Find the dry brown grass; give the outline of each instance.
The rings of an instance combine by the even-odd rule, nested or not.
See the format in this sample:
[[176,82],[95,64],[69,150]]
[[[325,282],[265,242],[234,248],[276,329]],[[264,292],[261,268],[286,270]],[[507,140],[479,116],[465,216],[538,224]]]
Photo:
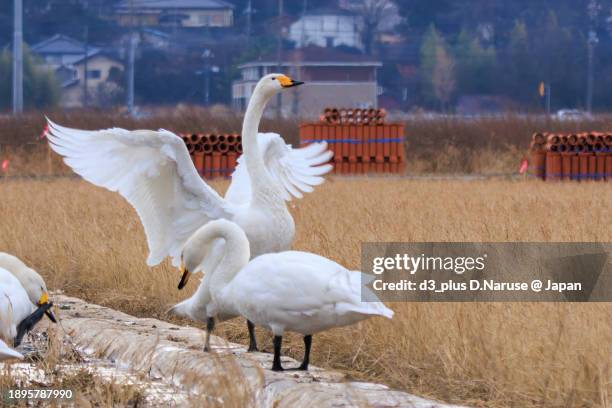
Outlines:
[[[314,336],[314,364],[344,370],[356,378],[379,381],[408,391],[446,401],[491,407],[537,407],[609,406],[612,389],[612,325],[612,309],[609,304],[571,304],[489,303],[471,304],[395,303],[390,306],[397,312],[392,322],[374,318],[364,323]],[[611,186],[593,183],[550,184],[538,182],[482,181],[413,181],[397,179],[332,179],[292,209],[298,229],[294,247],[325,255],[351,268],[359,268],[361,241],[612,241],[609,217],[612,194]],[[175,290],[180,274],[166,264],[150,269],[145,266],[147,251],[142,229],[134,211],[118,196],[74,179],[43,181],[0,181],[0,250],[12,252],[36,267],[44,275],[50,287],[137,315],[166,318],[163,310],[195,289],[191,284],[187,293]],[[222,325],[218,333],[232,340],[246,342],[244,322],[238,319]],[[289,354],[301,356],[301,340],[295,336],[286,343]],[[269,336],[259,333],[265,347],[270,350]],[[223,192],[226,182],[212,184]]]

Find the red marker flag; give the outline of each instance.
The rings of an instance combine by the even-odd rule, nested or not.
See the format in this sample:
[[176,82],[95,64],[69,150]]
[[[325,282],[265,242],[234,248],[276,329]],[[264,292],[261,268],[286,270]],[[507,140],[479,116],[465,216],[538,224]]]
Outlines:
[[48,124],[45,124],[45,126],[42,133],[40,135],[39,139],[44,139],[47,135],[49,129],[48,128]]
[[523,158],[521,161],[519,168],[519,172],[521,175],[526,173],[528,169],[529,163],[527,158]]
[[1,164],[0,169],[1,167],[2,171],[7,171],[9,166],[9,161],[8,159],[4,159]]

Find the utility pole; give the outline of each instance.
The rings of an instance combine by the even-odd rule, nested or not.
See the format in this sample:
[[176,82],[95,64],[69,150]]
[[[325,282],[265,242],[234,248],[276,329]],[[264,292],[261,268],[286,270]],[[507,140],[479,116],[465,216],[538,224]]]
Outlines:
[[[278,22],[277,45],[277,73],[281,73],[282,65],[282,36],[283,10],[283,0],[278,0]],[[277,99],[276,114],[277,118],[281,118],[282,112],[282,96],[280,92],[277,95]]]
[[14,0],[14,24],[13,47],[13,91],[12,95],[13,113],[18,114],[22,113],[23,109],[23,9],[22,0]]
[[586,8],[590,19],[590,27],[588,35],[587,44],[588,61],[587,62],[587,71],[586,108],[588,113],[592,112],[593,89],[594,85],[594,49],[599,40],[596,32],[594,28],[599,11],[601,7],[596,0],[591,0]]
[[[305,19],[307,8],[307,0],[303,0],[303,6],[301,16],[302,22],[300,40],[300,45],[302,48],[306,47]],[[299,112],[300,96],[301,91],[299,87],[293,91],[293,97],[292,112],[294,116],[297,116]],[[296,51],[296,57],[297,55],[295,70],[294,74],[299,78],[302,74],[302,65],[303,53],[300,49],[300,51]]]
[[595,46],[598,42],[597,36],[594,30],[589,31],[589,36],[587,42],[588,59],[587,66],[587,87],[586,106],[588,113],[592,112],[593,89],[594,85],[594,50]]
[[128,58],[128,82],[127,103],[128,113],[133,116],[134,113],[134,74],[135,56],[136,48],[138,40],[136,34],[133,32],[130,37],[129,51]]
[[135,54],[138,39],[137,39],[135,31],[134,32],[135,20],[134,7],[133,0],[130,0],[131,22],[131,33],[129,42],[128,59],[127,96],[127,107],[129,115],[132,116],[134,113],[134,76]]
[[252,6],[252,1],[248,0],[247,7],[248,8],[244,11],[247,15],[246,33],[247,37],[247,44],[251,43],[250,42],[251,37],[252,11],[253,13]]
[[87,107],[88,103],[88,27],[86,24],[84,34],[84,62],[83,85],[83,107]]
[[207,106],[210,104],[210,83],[211,69],[210,60],[213,56],[213,55],[210,49],[205,49],[202,55],[204,62],[204,67],[203,71],[204,79],[204,105]]

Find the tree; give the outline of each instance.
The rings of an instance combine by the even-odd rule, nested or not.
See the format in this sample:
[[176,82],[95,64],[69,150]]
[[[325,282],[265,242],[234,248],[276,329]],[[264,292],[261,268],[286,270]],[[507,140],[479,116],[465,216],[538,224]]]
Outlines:
[[433,104],[436,100],[435,92],[433,88],[433,82],[432,77],[434,69],[436,65],[436,51],[439,46],[443,44],[443,40],[440,34],[434,25],[432,24],[423,37],[420,52],[420,69],[421,95],[424,101],[427,103]]
[[478,39],[471,35],[469,31],[463,28],[458,37],[454,48],[454,52],[456,60],[456,74],[459,94],[485,94],[493,92],[495,83],[494,77],[496,73],[496,53],[493,47],[484,48]]
[[374,50],[374,46],[376,38],[379,32],[392,28],[401,21],[397,7],[393,1],[389,0],[361,0],[354,5],[351,9],[359,13],[362,17],[363,21],[363,25],[361,33],[361,37],[365,53],[370,55]]
[[[37,60],[31,53],[27,47],[24,47],[23,62],[24,96],[24,101],[26,108],[45,108],[57,105],[60,95],[60,89],[53,72],[41,67]],[[12,101],[12,53],[6,49],[0,54],[0,109],[6,109],[10,108]]]
[[452,58],[442,45],[437,45],[435,52],[435,64],[432,76],[432,83],[435,95],[441,105],[442,110],[446,110],[453,94],[454,93],[456,84],[454,70],[455,64]]

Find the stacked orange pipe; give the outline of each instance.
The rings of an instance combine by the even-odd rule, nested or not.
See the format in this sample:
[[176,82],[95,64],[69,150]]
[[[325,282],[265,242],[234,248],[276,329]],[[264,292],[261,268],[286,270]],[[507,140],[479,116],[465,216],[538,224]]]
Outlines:
[[334,173],[343,174],[365,174],[370,172],[385,173],[399,173],[405,171],[404,124],[385,124],[386,113],[381,109],[368,109],[336,108],[328,107],[322,112],[319,123],[305,123],[300,125],[300,141],[301,145],[324,141],[328,143],[334,155],[330,162],[334,165]]
[[550,181],[564,180],[585,181],[589,180],[600,181],[612,181],[612,132],[584,132],[567,134],[555,133],[533,133],[530,147],[530,174],[538,178]]
[[227,134],[208,133],[206,134],[196,133],[194,134],[182,134],[181,136],[186,145],[196,169],[201,176],[208,179],[218,177],[230,177],[236,166],[238,158],[242,152],[242,144],[241,136],[235,133]]

